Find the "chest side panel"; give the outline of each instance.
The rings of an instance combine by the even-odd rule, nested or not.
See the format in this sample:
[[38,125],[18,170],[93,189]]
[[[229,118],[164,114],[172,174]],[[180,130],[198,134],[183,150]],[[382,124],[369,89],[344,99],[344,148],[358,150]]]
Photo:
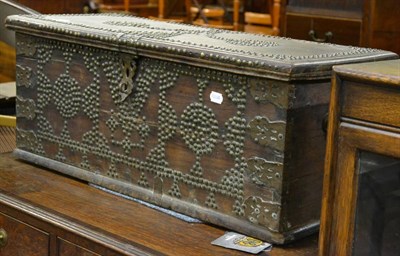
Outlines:
[[[50,167],[90,182],[194,216],[269,240],[280,231],[280,219],[286,121],[292,87],[286,83],[264,79],[244,76],[171,62],[28,36],[19,34],[17,74],[18,94],[18,129],[17,144],[20,149],[51,160]],[[278,236],[272,240],[282,239]]]

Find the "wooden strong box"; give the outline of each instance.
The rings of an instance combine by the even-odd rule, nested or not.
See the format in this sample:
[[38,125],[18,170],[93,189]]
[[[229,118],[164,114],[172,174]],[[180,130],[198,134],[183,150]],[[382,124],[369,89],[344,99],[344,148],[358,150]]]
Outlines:
[[16,155],[20,158],[133,197],[137,198],[255,237],[275,243],[284,243],[317,231],[319,222],[325,143],[325,137],[322,127],[327,111],[332,65],[395,58],[393,53],[377,50],[323,44],[147,20],[130,16],[102,14],[98,15],[62,15],[12,16],[7,19],[7,26],[17,32],[17,146]]

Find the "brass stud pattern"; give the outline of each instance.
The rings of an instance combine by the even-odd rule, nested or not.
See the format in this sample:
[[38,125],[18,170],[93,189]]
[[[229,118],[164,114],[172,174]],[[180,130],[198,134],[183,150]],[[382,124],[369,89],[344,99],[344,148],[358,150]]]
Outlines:
[[[115,58],[113,61],[107,62],[107,66],[105,67],[106,75],[113,86],[110,87],[114,101],[118,108],[116,110],[112,110],[112,114],[107,124],[112,132],[112,143],[123,148],[126,155],[130,155],[133,149],[144,149],[145,140],[148,136],[150,132],[150,127],[146,122],[146,116],[140,117],[139,115],[145,104],[150,91],[150,84],[154,83],[155,76],[143,67],[143,72],[140,72],[137,77],[134,77],[136,68],[136,64],[134,58],[130,58],[124,55],[124,56]],[[129,87],[135,90],[134,97],[127,97],[131,94],[129,93],[122,96],[120,88],[122,83],[130,84]],[[125,136],[121,141],[115,141],[113,133],[117,128],[121,128]],[[140,141],[134,142],[130,139],[133,132],[137,132],[140,137]],[[116,67],[112,62],[120,63],[116,66],[120,71],[120,73],[114,71],[112,67]],[[121,62],[121,57],[125,60]],[[114,85],[117,89],[113,90]],[[122,65],[121,63],[126,63]]]
[[171,105],[167,102],[166,98],[167,90],[175,85],[178,78],[178,74],[168,71],[160,65],[158,65],[158,71],[160,75],[160,79],[159,84],[160,82],[159,105],[158,113],[159,131],[159,141],[164,143],[175,135],[178,126],[177,121],[177,115],[175,111]]
[[30,57],[34,56],[36,52],[36,42],[33,37],[30,37],[22,35],[18,33],[16,33],[16,54],[19,55],[24,55]]
[[150,187],[145,173],[143,172],[142,172],[140,177],[138,181],[138,185],[145,188],[149,188]]
[[64,154],[64,146],[61,144],[59,147],[58,151],[55,157],[55,160],[62,162],[67,162],[67,159]]
[[35,133],[33,131],[25,130],[23,130],[18,128],[16,129],[17,133],[17,147],[19,148],[23,148],[34,152],[36,149],[38,142],[38,140]]
[[90,51],[79,51],[79,53],[83,55],[84,63],[85,61],[85,66],[92,75],[93,73],[93,79],[90,85],[85,88],[82,94],[82,105],[84,113],[95,123],[97,123],[99,118],[100,96],[99,98],[100,92],[100,73],[99,71],[100,61],[98,57],[94,57]]
[[77,114],[80,109],[81,101],[81,93],[80,88],[76,80],[72,77],[67,74],[61,74],[55,82],[55,86],[53,88],[53,98],[57,109],[64,118],[73,118]]
[[17,64],[16,67],[16,85],[19,87],[24,86],[28,88],[33,86],[31,82],[32,69],[28,67],[24,67],[20,65]]
[[212,191],[207,197],[206,200],[205,205],[210,208],[217,209],[218,209],[218,206],[215,199],[215,195]]
[[181,119],[181,134],[187,146],[197,155],[202,155],[211,153],[215,145],[218,138],[218,123],[216,119],[214,114],[211,109],[200,103],[192,103],[184,110]]
[[245,118],[241,117],[234,116],[229,119],[225,124],[226,128],[226,133],[224,137],[224,145],[227,151],[232,157],[236,158],[240,157],[243,153],[244,143],[246,131],[246,126],[247,122]]
[[71,140],[71,137],[69,133],[68,126],[68,121],[66,120],[64,120],[64,126],[60,135],[60,138],[61,142],[58,143],[58,152],[55,158],[57,160],[61,162],[68,162],[68,159],[65,157],[64,152],[65,143],[62,143],[62,141],[69,141]]
[[262,158],[258,157],[254,157],[247,160],[247,165],[248,167],[246,171],[252,182],[259,186],[266,186],[270,188],[275,190],[279,194],[281,194],[282,179],[283,169],[283,163],[274,161],[268,161]]
[[257,116],[249,122],[248,127],[249,133],[255,142],[261,145],[267,146],[280,151],[284,150],[285,135],[286,127],[286,121],[270,121],[267,117],[263,116]]
[[[258,39],[254,39],[240,38],[241,39],[233,38],[229,38],[230,33],[225,30],[215,29],[214,30],[210,30],[206,32],[206,36],[212,39],[215,39],[221,41],[237,46],[259,47],[275,47],[280,45],[276,41],[265,40],[266,38],[270,39],[274,38],[273,37],[261,35],[249,35],[249,37],[255,37],[260,39],[256,40]],[[229,36],[223,36],[223,34],[227,34]]]
[[173,184],[171,188],[168,192],[168,194],[172,196],[177,198],[181,198],[181,194],[179,186],[177,180],[174,180]]
[[43,131],[45,131],[49,134],[54,134],[53,128],[49,121],[42,115],[38,115],[37,120],[37,121],[39,128],[39,133],[43,133]]
[[82,157],[82,161],[80,165],[80,167],[86,170],[91,170],[91,167],[88,160],[87,155],[83,155]]
[[[98,127],[94,127],[93,129],[88,132],[84,133],[82,137],[82,141],[83,145],[87,145],[86,148],[83,153],[86,154],[90,152],[91,153],[96,154],[100,157],[104,158],[108,158],[108,154],[109,150],[108,141],[104,135],[102,134],[96,129]],[[97,151],[91,151],[94,147]]]
[[17,117],[19,118],[23,117],[29,119],[29,120],[33,120],[36,116],[35,110],[36,112],[36,107],[35,102],[31,99],[24,99],[21,97],[17,96],[16,101],[16,109]]
[[[127,166],[132,172],[139,171],[141,175],[136,184],[146,188],[152,187],[150,176],[156,176],[165,184],[172,181],[172,186],[165,192],[172,197],[181,198],[180,185],[185,184],[208,192],[207,200],[198,203],[213,209],[218,209],[217,194],[234,199],[231,211],[238,216],[245,216],[244,195],[244,180],[253,163],[243,157],[244,142],[246,135],[247,122],[245,116],[248,78],[220,71],[146,58],[137,59],[135,55],[130,59],[125,55],[114,52],[66,43],[56,42],[51,40],[41,39],[37,47],[37,89],[38,95],[37,112],[40,117],[37,118],[38,131],[37,140],[41,143],[46,140],[59,145],[58,159],[64,159],[63,151],[67,149],[82,153],[82,160],[79,166],[89,171],[95,171],[88,158],[89,154],[110,162],[110,166],[104,175],[123,180],[125,176],[120,174],[119,166]],[[206,154],[211,154],[222,135],[225,148],[234,161],[234,167],[227,170],[219,183],[204,178],[200,159]],[[225,122],[221,128],[212,109],[206,105],[205,92],[210,83],[219,83],[225,91],[227,97],[237,108],[236,113]],[[55,135],[51,124],[43,115],[46,106],[56,99],[60,102],[62,92],[53,88],[56,84],[60,86],[76,87],[76,100],[67,101],[65,106],[74,107],[62,113],[64,120],[62,135]],[[195,163],[187,173],[170,168],[165,153],[167,143],[175,136],[182,136],[185,143],[195,154]],[[196,79],[198,90],[198,101],[188,105],[179,117],[168,99],[168,93],[177,83],[180,78],[185,76]],[[134,149],[144,150],[151,129],[143,113],[152,90],[159,91],[157,145],[152,148],[144,161],[131,157]],[[99,131],[99,123],[103,121],[99,118],[101,77],[105,77],[106,85],[110,91],[115,106],[105,121],[112,138],[107,138]],[[72,140],[68,131],[68,121],[79,113],[87,114],[92,123],[92,129],[82,135],[81,141]],[[87,69],[93,76],[91,83],[85,87],[76,83],[69,73],[77,56],[82,56]],[[66,61],[65,70],[53,84],[47,76],[44,69],[52,59],[54,51],[61,51]],[[124,72],[132,83],[134,91],[121,101],[120,86]],[[118,140],[114,134],[118,129],[122,129],[124,137]],[[110,148],[112,144],[122,148],[122,153],[113,152]],[[140,139],[136,142],[131,140],[131,136],[136,131]],[[128,59],[129,66],[121,65],[121,58]],[[44,153],[42,148],[33,143],[38,152]],[[64,106],[58,106],[58,112],[64,111]],[[263,126],[265,121],[259,121],[258,126]]]
[[[142,49],[163,50],[163,51],[190,57],[207,59],[237,66],[243,66],[267,69],[273,72],[282,68],[270,63],[277,60],[286,62],[336,58],[347,56],[368,54],[379,50],[355,47],[346,47],[344,50],[330,53],[303,55],[293,55],[262,51],[256,49],[277,46],[277,41],[291,41],[287,38],[277,38],[261,35],[254,35],[252,40],[242,36],[242,32],[204,28],[188,25],[156,26],[150,25],[148,20],[124,15],[101,14],[105,20],[96,25],[91,25],[83,21],[91,18],[90,13],[82,15],[67,15],[76,22],[65,22],[62,18],[56,19],[49,19],[53,15],[37,15],[25,20],[10,19],[9,23],[15,26],[28,26],[32,29],[60,34],[67,37],[78,37],[86,42],[104,42],[110,46],[118,45],[131,47],[138,50]],[[202,43],[208,40],[200,40],[194,41],[179,37],[179,35],[195,35],[201,38],[213,38],[212,43]],[[310,48],[317,43],[304,41],[303,44],[310,44]],[[179,45],[179,47],[169,46],[165,45]],[[183,49],[194,49],[188,51]],[[228,45],[235,45],[235,48]],[[63,15],[55,15],[58,17]]]
[[41,111],[51,102],[53,97],[53,93],[52,86],[48,77],[40,70],[37,74],[37,106],[40,111]]
[[250,92],[253,97],[257,103],[266,104],[272,104],[278,107],[283,109],[287,109],[289,104],[288,101],[288,97],[289,89],[291,86],[286,83],[270,80],[262,79],[264,80],[252,79],[250,82]]
[[279,232],[279,220],[281,205],[275,202],[264,201],[261,197],[257,196],[251,196],[245,200],[244,205],[244,214],[250,222],[259,225],[267,227],[270,230],[274,232]]
[[111,116],[106,122],[107,127],[110,129],[112,138],[114,138],[114,133],[119,126],[120,126],[120,121],[119,123],[117,115],[115,115],[113,110],[111,110]]
[[115,165],[115,161],[112,159],[111,158],[111,163],[109,168],[107,172],[107,176],[112,177],[110,178],[118,179],[118,171]]
[[240,216],[244,216],[245,214],[243,206],[242,200],[235,200],[234,206],[233,207],[233,211],[236,215]]

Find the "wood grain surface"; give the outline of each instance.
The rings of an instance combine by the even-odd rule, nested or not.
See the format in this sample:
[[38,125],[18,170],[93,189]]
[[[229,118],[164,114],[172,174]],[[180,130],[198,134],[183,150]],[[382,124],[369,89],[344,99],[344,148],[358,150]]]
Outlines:
[[[211,245],[212,241],[224,234],[225,230],[206,224],[191,224],[142,205],[99,190],[84,183],[14,159],[10,154],[1,154],[0,159],[0,170],[1,212],[8,214],[15,214],[24,221],[31,222],[40,228],[49,230],[56,235],[89,251],[103,255],[107,252],[106,248],[112,248],[113,255],[134,255],[139,250],[149,254],[176,255],[249,255],[247,254]],[[317,239],[315,235],[285,246],[275,246],[270,254],[264,253],[259,255],[284,256],[317,255]],[[20,202],[18,207],[7,204],[16,200]],[[38,220],[37,216],[49,216],[51,217]],[[5,200],[5,198],[14,198],[15,200]],[[29,212],[25,210],[28,206]]]
[[358,188],[360,152],[364,151],[396,158],[400,158],[400,110],[399,106],[400,64],[399,60],[338,66],[334,67],[335,73],[332,80],[331,101],[329,112],[329,116],[324,178],[319,247],[319,256],[325,256],[352,255],[354,234],[355,216]]

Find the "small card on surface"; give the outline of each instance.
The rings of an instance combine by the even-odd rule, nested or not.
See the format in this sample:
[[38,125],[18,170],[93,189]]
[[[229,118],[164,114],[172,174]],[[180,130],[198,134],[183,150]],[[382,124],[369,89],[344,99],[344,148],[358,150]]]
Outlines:
[[211,102],[219,104],[222,104],[223,100],[223,96],[222,94],[218,92],[212,91],[210,95],[210,98]]
[[272,246],[271,244],[262,241],[257,239],[233,232],[227,232],[222,236],[212,242],[213,245],[221,246],[227,248],[234,249],[254,254],[257,254],[265,250],[271,250]]

